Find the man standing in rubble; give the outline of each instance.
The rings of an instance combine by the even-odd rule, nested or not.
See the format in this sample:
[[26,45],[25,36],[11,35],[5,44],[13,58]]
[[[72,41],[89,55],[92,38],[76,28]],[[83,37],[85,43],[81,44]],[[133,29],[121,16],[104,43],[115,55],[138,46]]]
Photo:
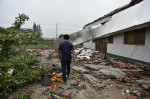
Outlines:
[[66,85],[67,80],[66,79],[66,74],[68,78],[70,71],[70,66],[72,58],[74,59],[72,60],[75,60],[74,56],[75,54],[73,44],[70,42],[69,41],[70,36],[67,34],[65,34],[64,37],[64,41],[60,42],[58,50],[59,59],[61,59],[62,74],[63,78],[63,81]]

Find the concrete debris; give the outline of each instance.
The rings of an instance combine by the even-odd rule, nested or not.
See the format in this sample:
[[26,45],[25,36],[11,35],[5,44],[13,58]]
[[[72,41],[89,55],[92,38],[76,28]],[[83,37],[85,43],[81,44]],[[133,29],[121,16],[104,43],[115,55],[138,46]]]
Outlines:
[[88,68],[93,70],[97,70],[98,71],[100,69],[101,65],[88,64],[83,65]]
[[85,59],[90,60],[90,57],[88,56],[81,56],[77,55],[77,59],[78,58],[81,60],[87,60]]
[[145,70],[138,68],[134,68],[136,69],[130,69],[132,70],[126,69],[121,70],[124,72],[128,72],[126,71],[131,72],[143,72]]
[[143,84],[142,87],[147,90],[150,90],[150,84]]
[[81,53],[81,51],[85,48],[78,48],[76,49],[75,50],[75,55],[77,55]]
[[89,71],[83,67],[79,66],[74,66],[71,68],[79,73],[88,73]]
[[48,95],[50,91],[50,88],[48,88],[41,93],[44,95]]
[[[71,69],[69,77],[67,77],[67,86],[62,83],[57,81],[61,81],[60,77],[55,77],[56,74],[60,76],[61,76],[61,66],[60,61],[57,56],[57,52],[56,54],[53,49],[48,50],[36,49],[27,49],[26,52],[32,55],[34,55],[38,58],[40,62],[37,64],[44,66],[46,69],[51,70],[50,75],[51,73],[51,77],[50,78],[47,74],[47,79],[49,79],[49,83],[46,82],[45,84],[50,86],[45,87],[40,85],[40,87],[42,87],[40,91],[46,97],[40,99],[64,99],[62,98],[71,99],[80,99],[84,97],[86,99],[98,99],[102,98],[104,99],[110,97],[108,98],[114,99],[149,99],[150,97],[150,71],[150,67],[145,67],[148,65],[139,64],[125,60],[112,57],[100,52],[82,48],[78,48],[74,50],[76,55],[75,61],[73,61],[71,65]],[[37,90],[37,87],[35,87],[34,92],[34,94],[40,93]],[[52,81],[55,81],[55,84],[52,83]],[[31,93],[29,89],[28,93]],[[44,75],[43,77],[42,81],[43,79],[44,81]],[[55,79],[50,79],[52,77]],[[100,90],[95,90],[97,89],[102,89]],[[113,96],[117,97],[113,98]],[[7,99],[11,99],[13,98],[9,98]],[[37,98],[32,98],[35,99]]]
[[104,69],[100,69],[99,72],[103,73],[103,74],[108,76],[113,75],[117,78],[123,78],[127,75],[119,69],[110,67],[111,68]]
[[50,78],[51,76],[47,74],[42,76],[42,81],[41,85],[44,86],[52,85],[51,84],[52,82]]
[[141,84],[150,84],[150,80],[149,80],[139,79],[141,80],[137,80],[135,81]]
[[139,98],[141,98],[141,92],[137,90],[138,91],[134,91],[133,94],[137,96]]
[[92,53],[95,52],[90,49],[83,49],[80,54],[77,55],[82,56],[92,56]]
[[83,76],[86,80],[87,78],[89,82],[94,86],[98,88],[104,87],[105,85],[105,84],[94,77],[89,74],[84,74]]
[[14,71],[14,69],[9,69],[8,73],[11,75],[13,75]]

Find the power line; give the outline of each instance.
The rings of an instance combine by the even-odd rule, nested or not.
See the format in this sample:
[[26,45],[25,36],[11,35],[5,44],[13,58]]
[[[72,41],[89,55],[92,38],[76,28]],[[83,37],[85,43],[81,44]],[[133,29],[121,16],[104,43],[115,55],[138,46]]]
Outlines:
[[[57,28],[57,30],[72,30],[74,29],[59,29]],[[44,30],[56,30],[56,29],[41,29]]]
[[57,38],[57,29],[58,31],[57,26],[57,22],[56,25],[56,40]]
[[[60,23],[62,24],[57,24],[59,26],[65,26],[78,27],[82,27],[84,25],[71,24],[64,24]],[[15,22],[8,21],[0,20],[1,23],[10,24],[14,23]],[[55,26],[56,24],[52,23],[39,23],[37,24],[44,25],[48,25],[46,26],[51,25]],[[35,22],[31,23],[27,23],[25,24],[29,24],[33,25],[34,23]],[[29,22],[29,21],[28,20],[28,22]]]

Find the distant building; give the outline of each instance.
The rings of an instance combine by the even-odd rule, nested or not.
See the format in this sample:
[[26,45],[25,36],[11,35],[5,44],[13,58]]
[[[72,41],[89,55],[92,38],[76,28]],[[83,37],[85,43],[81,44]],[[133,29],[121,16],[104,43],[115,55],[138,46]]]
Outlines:
[[29,32],[30,33],[31,32],[32,34],[33,30],[34,29],[24,28],[20,28],[21,30],[25,32]]
[[[30,33],[33,33],[33,29],[27,28],[20,28],[20,33],[22,31]],[[10,30],[12,27],[8,27],[10,28],[6,28]]]

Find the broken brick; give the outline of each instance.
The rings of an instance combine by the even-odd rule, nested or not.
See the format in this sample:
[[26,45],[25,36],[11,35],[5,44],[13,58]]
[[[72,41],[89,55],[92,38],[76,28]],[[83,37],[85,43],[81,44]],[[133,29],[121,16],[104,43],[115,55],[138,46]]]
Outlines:
[[133,96],[129,96],[128,99],[138,99],[137,96],[131,95]]
[[142,90],[141,93],[143,98],[149,97],[150,95],[148,91],[144,90]]

